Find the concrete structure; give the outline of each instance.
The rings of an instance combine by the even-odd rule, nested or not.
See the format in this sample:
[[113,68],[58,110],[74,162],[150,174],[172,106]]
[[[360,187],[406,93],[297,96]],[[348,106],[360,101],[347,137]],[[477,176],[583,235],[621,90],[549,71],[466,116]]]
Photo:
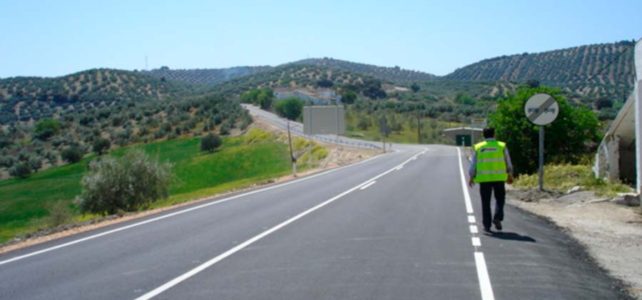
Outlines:
[[304,132],[306,135],[315,134],[335,134],[340,135],[345,134],[345,111],[343,106],[305,106],[303,110]]
[[632,93],[605,135],[598,149],[596,156],[594,170],[597,176],[613,181],[618,180],[629,183],[634,183],[636,180],[636,172],[634,163],[636,159],[635,148],[636,150],[635,129],[635,116],[634,112],[635,102],[635,98]]
[[471,146],[478,142],[482,140],[482,136],[483,130],[482,128],[468,127],[459,127],[457,128],[451,128],[443,130],[443,133],[449,138],[453,140],[454,144],[461,146]]
[[628,98],[623,107],[610,127],[599,147],[595,162],[594,169],[596,176],[612,180],[621,180],[621,181],[634,184],[639,194],[642,186],[642,168],[642,103],[642,39],[636,43],[635,52],[636,82],[634,86],[634,90]]

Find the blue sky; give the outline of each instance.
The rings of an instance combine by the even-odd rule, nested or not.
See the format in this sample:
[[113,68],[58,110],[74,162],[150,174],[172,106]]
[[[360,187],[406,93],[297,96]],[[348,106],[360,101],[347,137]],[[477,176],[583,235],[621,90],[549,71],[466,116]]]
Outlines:
[[92,68],[145,69],[145,56],[151,69],[166,66],[173,68],[218,68],[242,65],[276,65],[310,57],[329,57],[384,66],[395,66],[442,75],[485,58],[527,52],[537,52],[582,45],[642,38],[642,0],[590,1],[565,0],[549,1],[496,0],[478,1],[348,1],[245,1],[241,0],[219,1],[184,0],[180,1],[98,1],[0,0],[0,77],[21,76],[58,76]]

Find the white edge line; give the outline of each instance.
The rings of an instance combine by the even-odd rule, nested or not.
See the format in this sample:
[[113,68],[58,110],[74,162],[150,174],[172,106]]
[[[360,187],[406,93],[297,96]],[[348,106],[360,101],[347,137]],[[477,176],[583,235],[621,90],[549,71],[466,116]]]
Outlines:
[[[175,278],[147,293],[135,299],[138,300],[145,300],[150,299],[160,294],[185,280],[210,267],[220,261],[230,256],[255,242],[309,214],[331,203],[369,183],[372,184],[377,179],[395,170],[397,166],[396,166],[360,184],[333,197],[275,226],[257,235],[234,247],[204,263],[189,271]],[[403,163],[405,163],[416,157],[415,155]]]
[[480,283],[480,289],[482,300],[494,300],[494,295],[489,277],[489,276],[484,256],[482,252],[475,252],[474,254],[479,283]]
[[456,148],[458,153],[457,157],[460,169],[460,173],[462,189],[463,191],[466,208],[467,213],[469,214],[473,213],[473,210],[469,193],[463,167],[462,161],[461,152],[459,148]]
[[360,189],[360,190],[364,190],[373,185],[377,182],[376,181],[372,181],[368,183],[369,184],[363,185]]
[[160,216],[132,224],[107,231],[82,238],[58,245],[11,258],[0,262],[0,265],[2,265],[52,251],[104,236],[122,231],[143,225],[179,215],[195,210],[201,209],[210,206],[224,203],[231,200],[270,190],[279,188],[312,179],[313,178],[325,175],[350,167],[356,166],[378,158],[383,157],[383,155],[378,155],[357,163],[334,169],[306,177],[276,185],[267,187],[252,191],[207,203]]

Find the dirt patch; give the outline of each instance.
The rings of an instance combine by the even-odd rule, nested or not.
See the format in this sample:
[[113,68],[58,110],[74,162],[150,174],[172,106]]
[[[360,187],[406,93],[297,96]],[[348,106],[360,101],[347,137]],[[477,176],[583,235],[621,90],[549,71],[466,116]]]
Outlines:
[[568,232],[584,246],[601,267],[607,270],[615,277],[629,284],[631,294],[639,299],[642,299],[642,215],[639,207],[631,207],[615,204],[611,199],[597,196],[591,191],[581,191],[569,194],[559,194],[525,190],[509,190],[507,199],[510,204],[549,219]]
[[[0,254],[1,254],[58,239],[124,222],[130,221],[156,214],[190,205],[194,205],[200,202],[212,201],[213,199],[220,198],[256,189],[263,186],[285,182],[331,169],[352,164],[379,154],[379,152],[368,150],[347,147],[317,142],[327,148],[329,152],[328,156],[321,162],[318,168],[311,169],[297,173],[297,176],[289,175],[268,180],[264,182],[245,188],[226,192],[166,207],[140,212],[127,214],[119,216],[115,215],[80,223],[63,225],[58,227],[43,230],[14,239],[0,246]],[[283,132],[277,128],[259,120],[255,120],[251,127],[257,127],[274,133],[283,134]]]

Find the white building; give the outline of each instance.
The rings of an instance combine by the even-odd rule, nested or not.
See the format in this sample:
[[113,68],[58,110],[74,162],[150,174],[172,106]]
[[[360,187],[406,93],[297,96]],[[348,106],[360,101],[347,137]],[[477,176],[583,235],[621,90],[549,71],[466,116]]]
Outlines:
[[640,193],[642,185],[642,143],[642,39],[635,44],[635,56],[636,80],[633,91],[611,125],[599,147],[594,167],[594,171],[597,176],[611,180],[619,180],[634,183],[637,192]]

